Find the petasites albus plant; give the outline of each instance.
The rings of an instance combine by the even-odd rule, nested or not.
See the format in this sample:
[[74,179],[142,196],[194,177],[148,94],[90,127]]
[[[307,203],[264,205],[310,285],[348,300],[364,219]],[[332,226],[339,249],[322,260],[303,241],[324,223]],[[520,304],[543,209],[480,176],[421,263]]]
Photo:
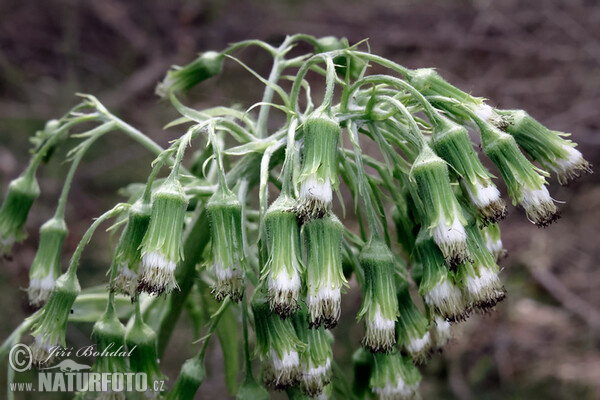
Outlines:
[[[31,267],[28,295],[31,306],[42,307],[22,324],[0,349],[3,356],[14,343],[33,341],[34,365],[51,365],[54,346],[66,346],[69,322],[95,322],[93,338],[99,348],[109,348],[109,341],[131,348],[129,361],[98,357],[93,370],[113,373],[146,372],[149,382],[163,377],[157,358],[170,356],[164,352],[182,312],[187,311],[198,331],[206,330],[197,353],[182,364],[180,375],[161,391],[146,390],[142,398],[192,399],[206,377],[205,356],[209,340],[216,332],[224,354],[227,388],[240,399],[268,398],[267,390],[285,390],[289,397],[406,399],[416,397],[421,376],[417,367],[451,339],[451,328],[476,312],[489,312],[506,296],[497,262],[504,253],[498,223],[508,211],[497,187],[503,180],[513,204],[522,206],[529,220],[541,227],[556,221],[560,213],[546,186],[551,172],[562,185],[592,170],[574,144],[561,133],[547,129],[523,111],[496,109],[445,81],[434,69],[412,70],[333,37],[317,38],[302,34],[289,36],[278,47],[255,39],[237,43],[224,50],[205,52],[187,66],[171,68],[156,92],[181,115],[166,127],[176,136],[166,150],[109,111],[94,96],[82,95],[82,102],[36,135],[31,160],[25,171],[10,184],[0,212],[0,251],[5,254],[26,236],[24,228],[29,210],[40,193],[36,178],[42,160],[79,140],[67,153],[70,164],[55,215],[41,227],[39,249]],[[128,186],[129,199],[98,217],[81,241],[66,272],[61,275],[61,254],[68,231],[65,210],[73,177],[85,153],[107,134],[123,133],[155,156],[144,184]],[[200,110],[183,103],[183,94],[205,80],[222,73],[223,62],[240,64],[265,87],[261,97],[244,109],[226,104]],[[113,218],[112,231],[120,232],[108,269],[109,283],[81,290],[77,276],[78,259],[99,225]],[[354,384],[348,384],[330,346],[338,332],[347,338],[349,329],[356,348]],[[256,45],[274,59],[267,79],[234,56],[239,50]],[[355,325],[344,319],[343,298],[353,292],[363,300]],[[95,394],[99,398],[125,398],[112,385]],[[489,172],[479,158],[487,154],[500,173]],[[379,158],[362,152],[366,147],[379,149]],[[236,382],[241,368],[245,369],[243,382]],[[480,140],[482,152],[474,150]]]

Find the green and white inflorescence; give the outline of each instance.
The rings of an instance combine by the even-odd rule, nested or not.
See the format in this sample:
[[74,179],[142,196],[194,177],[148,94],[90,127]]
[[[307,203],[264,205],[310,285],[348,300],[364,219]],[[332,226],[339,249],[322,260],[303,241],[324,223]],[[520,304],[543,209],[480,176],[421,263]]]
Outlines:
[[[140,397],[192,400],[207,375],[205,357],[210,339],[216,332],[223,348],[229,394],[241,400],[269,398],[266,390],[285,390],[289,398],[346,398],[416,399],[421,376],[417,367],[451,340],[453,327],[475,312],[489,312],[507,296],[498,264],[505,254],[499,223],[510,210],[501,194],[504,185],[513,204],[522,207],[529,221],[545,228],[561,215],[547,188],[551,175],[565,186],[592,169],[566,133],[550,130],[524,111],[498,109],[452,85],[431,68],[412,70],[333,37],[291,35],[278,47],[254,39],[236,43],[222,51],[206,51],[186,66],[172,67],[156,90],[181,116],[166,126],[182,134],[165,149],[109,111],[94,96],[82,95],[82,102],[34,136],[31,161],[25,171],[10,183],[0,210],[0,255],[7,258],[14,244],[24,241],[27,217],[40,192],[35,173],[58,149],[80,142],[66,153],[71,163],[55,215],[41,226],[37,254],[31,265],[27,292],[31,306],[40,307],[1,347],[8,350],[28,329],[33,337],[32,363],[49,367],[55,346],[67,346],[69,321],[96,321],[92,335],[99,350],[115,345],[128,348],[128,358],[97,357],[92,371],[104,373],[146,373],[147,390]],[[68,270],[61,275],[61,260],[69,219],[65,209],[72,177],[84,152],[108,131],[122,132],[155,156],[145,184],[127,186],[128,199],[94,221],[75,250]],[[224,71],[224,62],[238,61],[265,85],[262,97],[248,107],[217,105],[199,111],[183,104],[181,93]],[[81,290],[76,272],[81,254],[99,223],[115,216],[116,246],[107,258],[110,282]],[[158,363],[184,309],[192,320],[200,350],[186,360],[167,393],[159,393],[153,382],[164,379]],[[258,46],[273,57],[273,69],[266,79],[233,54],[249,46]],[[347,384],[333,355],[352,344],[354,381]],[[345,315],[345,291],[359,293],[362,302],[355,325]],[[114,382],[95,394],[95,398],[128,398]],[[236,384],[239,344],[244,347],[245,369],[243,384]],[[252,343],[261,365],[261,384],[253,376]],[[344,337],[344,347],[333,349],[335,333]],[[310,54],[301,54],[300,41],[314,48]],[[194,149],[193,155],[183,158],[186,148]]]

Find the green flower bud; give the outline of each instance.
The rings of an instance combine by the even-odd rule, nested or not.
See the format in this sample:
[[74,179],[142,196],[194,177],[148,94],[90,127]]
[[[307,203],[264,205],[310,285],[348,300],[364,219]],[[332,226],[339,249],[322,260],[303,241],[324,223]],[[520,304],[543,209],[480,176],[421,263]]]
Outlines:
[[217,301],[223,301],[228,295],[232,301],[237,302],[243,297],[244,289],[245,259],[242,236],[242,208],[238,199],[232,192],[225,188],[219,188],[207,203],[207,210],[211,224],[212,250],[213,260],[212,269],[216,277],[216,282],[213,288]]
[[538,226],[546,226],[559,218],[558,211],[545,186],[545,179],[541,174],[546,173],[532,165],[521,152],[512,136],[501,131],[490,124],[480,126],[482,141],[485,152],[498,168],[506,184],[509,195],[513,199],[513,204],[520,203],[525,210],[528,218]]
[[114,288],[117,292],[122,293],[132,298],[136,297],[140,269],[141,257],[140,246],[148,228],[151,216],[151,205],[138,201],[129,208],[128,221],[116,247],[113,263],[113,267],[117,269]]
[[300,184],[300,204],[299,208],[302,219],[321,218],[330,207],[332,200],[332,190],[337,189],[339,182],[337,172],[337,150],[341,129],[337,122],[325,114],[311,115],[303,124],[304,138],[302,166],[298,180]]
[[263,386],[256,382],[256,381],[252,375],[247,375],[239,388],[236,396],[236,400],[269,400],[270,396],[267,390]]
[[501,234],[500,229],[498,224],[491,224],[487,226],[482,228],[481,231],[483,237],[485,241],[486,247],[491,254],[494,258],[496,262],[500,259],[506,257],[507,253],[506,249],[504,249],[503,244],[501,238]]
[[306,283],[307,289],[306,302],[308,309],[310,326],[319,327],[322,323],[328,330],[336,326],[341,312],[341,288],[348,285],[343,273],[342,264],[341,249],[343,226],[339,220],[334,215],[330,214],[323,218],[312,220],[306,223],[304,227],[306,235],[308,258],[306,273]]
[[166,379],[165,375],[160,371],[157,353],[157,338],[156,334],[151,327],[144,322],[139,314],[134,316],[133,323],[128,328],[125,338],[125,342],[129,351],[129,363],[131,372],[138,373],[147,373],[148,395],[150,396],[159,394],[151,392],[154,387],[154,382]]
[[429,324],[427,319],[421,312],[412,300],[408,289],[408,285],[406,285],[398,291],[398,299],[399,309],[398,326],[397,330],[398,334],[398,344],[404,351],[408,353],[415,362],[419,364],[424,362],[429,356],[431,349],[432,343],[429,331]]
[[60,258],[64,240],[68,233],[67,227],[63,218],[54,217],[40,227],[40,237],[38,250],[31,266],[29,276],[30,283],[27,290],[30,304],[36,307],[43,305],[48,299],[61,272]]
[[395,325],[398,315],[398,304],[396,295],[395,268],[393,255],[384,242],[376,238],[370,240],[368,244],[363,248],[359,256],[360,264],[364,271],[365,277],[365,286],[363,290],[363,303],[358,315],[358,319],[365,317],[366,329],[362,344],[373,352],[390,352],[395,342]]
[[165,97],[171,92],[185,92],[202,82],[221,73],[225,56],[221,53],[213,51],[202,52],[197,59],[183,67],[173,67],[167,74],[162,83],[157,86],[156,92],[160,97]]
[[164,292],[170,293],[174,289],[179,289],[174,275],[177,264],[183,258],[182,237],[187,200],[180,182],[173,178],[169,178],[158,188],[153,197],[152,211],[149,226],[141,244],[142,268],[139,285],[139,290],[160,295]]
[[352,361],[354,373],[354,378],[352,387],[352,391],[360,398],[364,398],[369,388],[369,381],[372,371],[373,355],[360,346],[353,354]]
[[421,68],[412,71],[407,77],[408,82],[420,92],[426,95],[435,95],[447,97],[458,100],[462,103],[475,105],[479,105],[483,103],[482,99],[474,97],[450,84],[443,78],[432,68]]
[[51,364],[52,360],[50,356],[52,348],[59,346],[66,347],[65,339],[67,320],[74,302],[81,290],[75,273],[67,271],[56,280],[55,286],[47,303],[37,312],[26,320],[32,322],[32,334],[35,340],[32,350],[33,363],[37,366]]
[[[109,373],[113,374],[113,380],[109,381],[103,381],[103,385],[101,388],[101,393],[97,398],[108,399],[125,399],[125,394],[121,391],[115,389],[124,387],[124,381],[118,382],[119,376],[117,373],[126,373],[128,370],[125,357],[115,354],[121,352],[125,352],[125,328],[116,315],[114,309],[110,308],[104,314],[101,319],[94,324],[92,336],[96,343],[96,351],[100,353],[96,358],[91,370],[98,373]],[[123,375],[120,379],[124,379]]]
[[511,134],[517,142],[533,160],[537,161],[546,169],[555,173],[560,184],[565,185],[586,173],[593,173],[590,164],[585,160],[580,152],[575,148],[576,144],[569,140],[563,139],[562,136],[569,136],[569,134],[550,130],[533,118],[526,112],[522,110],[502,110],[498,112],[507,120],[505,130]]
[[475,223],[470,223],[467,228],[468,243],[470,251],[473,256],[473,267],[475,275],[467,274],[464,284],[464,292],[468,303],[478,310],[484,312],[488,311],[505,298],[506,292],[498,276],[499,268],[495,262],[493,257],[486,247],[485,242],[478,228]]
[[332,374],[331,367],[333,356],[331,345],[333,338],[330,333],[322,327],[311,329],[307,322],[307,313],[305,309],[301,309],[294,317],[294,325],[299,339],[306,344],[306,350],[301,355],[301,365],[302,371],[300,384],[304,393],[310,397],[315,397],[322,393],[325,386],[330,383]]
[[15,242],[20,242],[25,239],[27,235],[23,228],[26,222],[28,214],[35,199],[39,196],[40,192],[38,184],[33,173],[29,173],[14,180],[10,183],[6,197],[0,209],[0,255],[9,253],[12,246]]
[[460,321],[465,319],[467,311],[467,307],[463,301],[461,292],[459,287],[455,285],[453,278],[445,263],[443,255],[429,235],[426,229],[422,229],[417,239],[416,248],[416,255],[423,269],[422,275],[419,286],[419,293],[423,298],[426,305],[432,309],[434,313],[438,314],[451,321]]
[[433,148],[437,154],[450,164],[459,176],[461,185],[465,194],[471,202],[478,210],[484,224],[496,222],[506,216],[506,206],[498,190],[491,180],[491,175],[482,164],[474,149],[466,128],[440,116],[439,123],[434,126],[432,138]]
[[175,383],[173,387],[165,397],[165,400],[193,400],[196,393],[206,377],[206,372],[203,360],[195,357],[185,361],[182,367]]
[[377,395],[378,399],[383,400],[414,399],[417,395],[418,386],[421,379],[421,375],[419,371],[408,357],[404,357],[397,353],[391,354],[375,354],[373,371],[370,381],[370,386],[373,393]]
[[301,261],[300,240],[300,235],[296,217],[293,211],[294,204],[292,199],[284,195],[278,198],[268,209],[265,216],[265,223],[269,244],[269,257],[261,272],[261,279],[267,283],[268,299],[271,310],[284,318],[291,316],[298,308],[298,300],[301,287],[301,274],[304,268]]
[[299,340],[293,327],[291,319],[282,319],[271,311],[266,299],[260,293],[252,300],[257,347],[261,360],[265,361],[262,373],[263,382],[266,387],[277,390],[282,390],[297,385],[301,377],[300,354],[306,349],[306,345]]
[[423,204],[427,220],[427,225],[436,243],[441,250],[447,262],[451,265],[455,265],[467,259],[468,255],[466,244],[466,236],[464,228],[465,220],[461,213],[461,209],[451,187],[447,166],[444,160],[438,156],[425,144],[411,169],[411,175],[416,183],[419,198]]

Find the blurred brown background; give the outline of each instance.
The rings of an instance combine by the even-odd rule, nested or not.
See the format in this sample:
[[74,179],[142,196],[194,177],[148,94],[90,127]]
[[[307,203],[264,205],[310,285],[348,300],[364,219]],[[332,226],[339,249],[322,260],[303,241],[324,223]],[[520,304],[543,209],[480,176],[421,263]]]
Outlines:
[[[434,66],[454,84],[503,108],[523,108],[551,128],[572,133],[589,162],[600,165],[600,3],[595,0],[532,0],[528,1],[448,0],[408,1],[404,0],[250,1],[157,1],[0,0],[0,178],[3,192],[10,179],[18,175],[28,160],[28,136],[43,126],[45,120],[60,116],[77,102],[74,92],[94,93],[108,108],[164,145],[174,134],[160,129],[175,114],[154,96],[154,87],[169,65],[188,63],[198,51],[223,48],[231,42],[255,37],[277,44],[287,34],[302,32],[319,36],[334,35],[347,37],[352,43],[368,37],[372,51],[410,67]],[[508,219],[502,223],[504,242],[511,255],[501,263],[509,296],[492,316],[472,318],[458,329],[457,337],[444,354],[436,356],[424,369],[423,398],[474,399],[600,399],[600,271],[597,267],[600,227],[600,188],[597,174],[585,177],[567,190],[551,183],[553,198],[567,203],[561,205],[563,218],[555,225],[541,231],[528,222],[522,211],[512,208]],[[67,218],[70,230],[65,249],[70,255],[91,219],[118,199],[116,190],[130,181],[145,177],[151,157],[118,134],[104,139],[77,174]],[[34,207],[29,223],[30,239],[14,249],[14,259],[0,267],[0,339],[4,339],[29,312],[22,287],[27,286],[27,270],[36,250],[38,226],[52,214],[66,167],[55,160],[38,174],[43,195]],[[195,94],[196,106],[258,102],[261,86],[238,66],[228,63],[224,77],[207,82]],[[190,354],[191,328],[186,319],[161,365],[173,379],[181,361]],[[87,252],[81,269],[83,286],[99,282],[109,257],[102,239]],[[208,377],[197,398],[221,397],[225,391],[218,349],[212,349]],[[343,325],[333,333],[339,336],[354,324],[354,311],[361,299],[347,294]],[[250,50],[243,53],[260,73],[268,73],[268,60],[261,52]],[[72,345],[89,343],[87,327],[70,328],[69,340]],[[347,360],[349,355],[343,344],[355,340],[340,336],[336,355]],[[5,364],[0,370],[0,394],[5,392]]]

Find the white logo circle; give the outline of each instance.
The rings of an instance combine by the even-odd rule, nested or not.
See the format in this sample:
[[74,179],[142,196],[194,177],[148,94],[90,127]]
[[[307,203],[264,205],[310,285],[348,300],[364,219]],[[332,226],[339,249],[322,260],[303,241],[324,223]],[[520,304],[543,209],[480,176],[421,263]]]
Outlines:
[[31,369],[33,359],[31,349],[25,344],[20,343],[13,346],[10,351],[9,356],[9,362],[10,366],[14,371],[19,372],[23,372]]

